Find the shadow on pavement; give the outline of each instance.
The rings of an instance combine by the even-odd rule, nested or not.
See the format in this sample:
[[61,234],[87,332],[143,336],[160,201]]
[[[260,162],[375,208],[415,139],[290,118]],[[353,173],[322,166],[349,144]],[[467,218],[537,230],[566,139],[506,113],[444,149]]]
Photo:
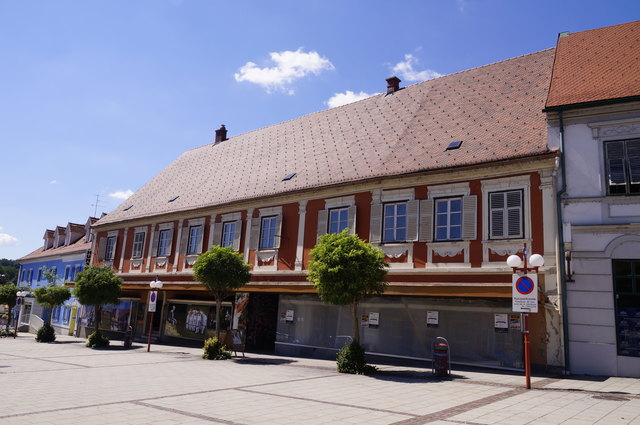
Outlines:
[[277,365],[297,363],[293,360],[288,359],[268,358],[233,358],[232,361],[239,364],[260,365]]

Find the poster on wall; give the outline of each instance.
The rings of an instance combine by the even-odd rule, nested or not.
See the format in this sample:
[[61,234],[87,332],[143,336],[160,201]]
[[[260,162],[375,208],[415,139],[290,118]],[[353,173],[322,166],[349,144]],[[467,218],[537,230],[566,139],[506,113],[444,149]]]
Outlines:
[[[165,326],[165,335],[173,337],[201,340],[215,336],[215,317],[216,307],[213,305],[205,305],[178,303],[169,302]],[[230,328],[232,318],[231,315],[232,311],[231,306],[222,305],[220,330],[225,331]]]
[[286,310],[286,321],[289,322],[293,322],[294,320],[294,310]]
[[509,317],[509,327],[510,329],[521,330],[521,324],[520,315],[518,314],[510,314]]
[[[100,329],[109,331],[120,332],[126,332],[130,323],[130,317],[138,302],[130,300],[122,300],[117,304],[113,304],[103,305],[101,309],[101,316]],[[91,328],[95,326],[95,317],[94,312],[95,310],[93,306],[84,306],[80,318],[80,326]]]
[[430,328],[437,328],[439,323],[439,312],[437,311],[427,311],[427,327]]
[[509,325],[508,318],[509,315],[505,313],[498,313],[494,314],[494,328],[497,333],[504,333],[508,332]]
[[247,309],[249,302],[250,293],[246,292],[240,292],[236,293],[234,306],[233,323],[232,329],[245,329],[248,321],[248,311]]
[[379,313],[377,312],[370,312],[369,315],[369,326],[372,327],[378,327],[379,325]]
[[367,314],[363,314],[361,317],[361,326],[364,327],[368,327],[369,325],[369,315]]

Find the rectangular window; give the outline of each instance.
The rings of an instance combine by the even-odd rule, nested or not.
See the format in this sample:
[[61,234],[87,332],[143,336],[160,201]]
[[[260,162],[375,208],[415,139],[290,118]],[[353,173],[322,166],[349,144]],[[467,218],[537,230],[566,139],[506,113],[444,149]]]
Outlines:
[[63,320],[63,324],[65,325],[69,325],[71,311],[71,307],[67,305],[64,306]]
[[70,266],[70,271],[68,280],[70,281],[74,281],[75,275],[75,268],[74,266]]
[[70,276],[71,268],[70,266],[66,266],[65,269],[64,280],[65,282],[70,280]]
[[605,146],[608,194],[635,194],[640,193],[640,138],[635,140],[606,142]]
[[197,226],[191,226],[189,229],[189,236],[187,248],[187,255],[191,255],[200,253],[200,245],[202,234],[202,224]]
[[114,259],[116,236],[112,236],[107,238],[106,242],[105,255],[105,260],[110,261]]
[[523,238],[523,190],[511,190],[513,191],[495,192],[489,194],[489,200],[490,218],[489,222],[490,236],[493,239]]
[[27,282],[30,284],[32,280],[33,274],[33,269],[29,269],[27,275]]
[[59,322],[60,316],[60,306],[56,306],[58,307],[53,308],[51,318],[52,322]]
[[233,247],[235,234],[236,230],[236,220],[231,222],[227,222],[223,223],[223,227],[221,245],[223,247],[229,246]]
[[37,280],[38,282],[42,280],[43,275],[43,271],[42,268],[39,268],[38,271],[38,275]]
[[405,242],[407,233],[407,202],[401,202],[399,203],[392,203],[384,204],[383,217],[383,242]]
[[344,229],[348,228],[349,209],[346,207],[342,208],[329,209],[328,225],[328,233],[340,233]]
[[168,251],[170,242],[171,231],[170,229],[166,229],[159,232],[158,242],[157,255],[159,257],[165,257],[169,255]]
[[75,276],[76,276],[82,271],[83,267],[82,265],[77,265],[75,269]]
[[276,216],[272,216],[268,217],[262,217],[260,238],[259,249],[272,249],[275,247],[276,227]]
[[136,232],[134,236],[134,239],[132,253],[132,258],[137,259],[142,258],[143,254],[144,247],[144,243],[146,234],[145,232]]
[[640,259],[628,260],[613,260],[614,297],[616,318],[617,348],[618,355],[636,357],[640,357]]
[[462,240],[462,198],[449,198],[447,199],[439,199],[435,201],[435,230],[436,240],[440,241],[453,240]]

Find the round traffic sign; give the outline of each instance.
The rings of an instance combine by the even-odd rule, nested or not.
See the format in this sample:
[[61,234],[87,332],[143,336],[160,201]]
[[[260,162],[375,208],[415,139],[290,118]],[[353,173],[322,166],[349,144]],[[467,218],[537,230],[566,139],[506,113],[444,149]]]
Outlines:
[[156,300],[156,293],[154,290],[151,294],[151,302],[155,302]]
[[527,276],[523,276],[518,278],[515,285],[516,289],[520,294],[525,295],[530,294],[533,290],[535,286],[533,280]]

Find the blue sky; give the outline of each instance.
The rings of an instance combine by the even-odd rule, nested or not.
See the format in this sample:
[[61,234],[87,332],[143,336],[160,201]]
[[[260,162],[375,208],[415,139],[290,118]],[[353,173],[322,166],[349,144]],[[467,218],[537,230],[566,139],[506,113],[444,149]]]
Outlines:
[[405,85],[552,47],[560,31],[576,32],[640,19],[640,5],[637,1],[469,1],[352,1],[344,0],[300,1],[191,1],[187,0],[21,1],[0,0],[0,182],[0,258],[15,259],[41,246],[44,231],[70,222],[83,223],[94,213],[96,198],[99,194],[98,214],[116,208],[128,191],[135,191],[184,151],[212,142],[214,130],[224,123],[233,136],[385,90],[385,78],[397,74]]

